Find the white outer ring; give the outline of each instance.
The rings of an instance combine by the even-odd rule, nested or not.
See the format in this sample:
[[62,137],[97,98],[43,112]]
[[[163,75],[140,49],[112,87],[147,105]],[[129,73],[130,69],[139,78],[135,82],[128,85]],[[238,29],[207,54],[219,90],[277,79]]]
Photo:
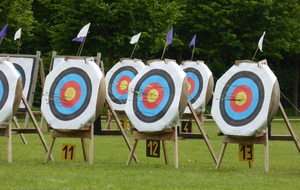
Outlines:
[[[91,61],[85,62],[85,60],[81,59],[80,60],[76,59],[69,59],[66,61],[64,61],[57,65],[47,76],[45,82],[42,99],[41,110],[47,122],[52,128],[57,129],[79,129],[84,126],[89,126],[95,121],[97,104],[96,104],[98,96],[98,92],[99,88],[105,88],[105,86],[100,86],[100,82],[103,76],[102,72],[95,62]],[[83,70],[87,73],[91,80],[92,89],[91,94],[91,98],[89,104],[80,116],[68,121],[61,120],[55,117],[50,109],[49,102],[49,92],[52,84],[59,74],[65,70],[71,68],[79,68]],[[105,97],[105,94],[102,94],[103,98]]]
[[111,68],[107,73],[105,77],[106,84],[107,84],[106,88],[106,92],[107,98],[110,102],[114,110],[123,111],[125,110],[125,104],[118,104],[113,101],[109,95],[109,82],[113,74],[119,69],[123,67],[125,67],[130,66],[134,68],[139,72],[145,67],[145,65],[141,60],[135,59],[125,59],[120,61]]
[[[265,133],[267,126],[268,118],[268,114],[270,103],[272,97],[272,93],[273,87],[277,78],[268,66],[264,64],[259,67],[256,63],[251,63],[243,62],[236,66],[233,66],[217,81],[215,89],[211,112],[212,116],[222,132],[226,135],[243,136],[253,136],[256,132],[261,133]],[[221,94],[224,86],[233,75],[242,71],[250,71],[256,74],[261,80],[264,88],[265,96],[261,109],[256,118],[251,122],[245,125],[241,126],[232,126],[225,122],[220,112],[220,107],[219,109],[220,102],[219,100],[222,95]]]
[[18,80],[20,80],[20,76],[11,62],[7,61],[2,61],[4,62],[0,63],[0,69],[4,74],[7,79],[8,83],[8,88],[9,92],[8,95],[7,100],[0,111],[0,124],[4,124],[6,125],[11,123],[12,122],[13,112],[13,108],[16,95],[16,93],[21,93],[23,92],[18,92],[16,91],[17,85]]
[[[167,60],[168,61],[155,61],[150,63],[142,70],[136,76],[131,82],[129,86],[129,90],[128,99],[126,103],[126,107],[125,111],[128,117],[136,129],[141,132],[157,132],[165,130],[163,129],[174,127],[178,122],[180,118],[178,109],[181,98],[182,86],[185,79],[186,74],[179,66],[176,62]],[[135,86],[142,76],[153,69],[158,69],[163,70],[170,74],[171,78],[172,78],[175,85],[175,94],[173,102],[170,107],[162,118],[154,122],[150,123],[146,123],[142,121],[138,118],[134,112],[133,105],[132,101],[137,101],[133,99],[134,91]]]
[[[32,66],[35,64],[35,58],[23,57],[10,57],[9,59],[11,63],[14,63],[19,65],[24,71],[24,72],[26,79],[25,83],[23,87],[23,94],[24,96],[27,100],[31,98],[29,97],[34,94],[29,94],[31,85],[33,81],[31,80],[34,78],[32,78],[35,67]],[[22,100],[19,107],[20,108],[25,108],[25,105]]]
[[[205,111],[206,101],[207,90],[210,77],[212,76],[212,72],[210,70],[207,66],[203,61],[196,61],[198,62],[192,61],[187,61],[180,65],[180,66],[182,69],[183,70],[187,68],[193,68],[199,71],[199,72],[202,76],[203,82],[202,87],[202,91],[200,95],[197,100],[193,103],[192,104],[193,109],[197,112],[203,112]],[[184,113],[191,113],[190,109],[187,107],[186,106]]]

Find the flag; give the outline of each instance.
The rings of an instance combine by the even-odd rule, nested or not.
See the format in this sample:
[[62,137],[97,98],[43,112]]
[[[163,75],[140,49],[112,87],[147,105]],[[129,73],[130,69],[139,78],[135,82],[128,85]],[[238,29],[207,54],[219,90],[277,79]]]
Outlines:
[[172,43],[173,33],[173,26],[172,26],[169,32],[168,32],[166,37],[167,41],[166,45],[170,45]]
[[196,34],[195,34],[191,41],[189,45],[189,47],[194,46],[195,46],[196,40]]
[[261,52],[263,52],[262,49],[263,40],[264,40],[265,31],[264,30],[263,34],[260,39],[258,43],[258,48],[259,48]]
[[20,39],[21,37],[21,28],[17,30],[14,36],[14,40]]
[[84,40],[84,37],[77,37],[73,39],[72,40],[72,41],[81,42],[85,41]]
[[138,42],[139,38],[140,38],[141,32],[136,35],[132,36],[130,43],[130,44],[134,44],[134,43]]
[[90,23],[89,23],[83,27],[79,32],[77,36],[77,38],[82,37],[86,37],[87,34],[90,26]]
[[8,28],[8,24],[6,24],[2,29],[0,32],[0,40],[4,39],[2,38],[6,36],[7,28]]

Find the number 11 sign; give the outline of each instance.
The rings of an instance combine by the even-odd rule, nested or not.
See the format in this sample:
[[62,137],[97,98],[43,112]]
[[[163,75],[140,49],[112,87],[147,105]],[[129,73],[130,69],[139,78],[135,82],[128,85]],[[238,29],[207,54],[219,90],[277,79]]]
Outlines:
[[61,160],[68,161],[75,161],[75,156],[76,144],[62,144],[62,147]]

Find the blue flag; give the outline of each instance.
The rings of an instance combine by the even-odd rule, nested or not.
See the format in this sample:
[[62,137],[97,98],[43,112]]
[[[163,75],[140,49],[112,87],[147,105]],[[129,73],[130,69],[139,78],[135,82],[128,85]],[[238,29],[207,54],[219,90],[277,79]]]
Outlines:
[[4,39],[2,38],[6,36],[7,28],[8,28],[8,24],[6,24],[0,32],[0,40]]
[[84,40],[84,37],[77,37],[73,39],[72,40],[72,41],[81,42],[85,41]]
[[172,43],[173,33],[173,26],[172,26],[166,37],[167,41],[166,45],[170,45]]
[[196,34],[195,34],[191,41],[189,45],[189,47],[194,46],[195,46],[196,40]]

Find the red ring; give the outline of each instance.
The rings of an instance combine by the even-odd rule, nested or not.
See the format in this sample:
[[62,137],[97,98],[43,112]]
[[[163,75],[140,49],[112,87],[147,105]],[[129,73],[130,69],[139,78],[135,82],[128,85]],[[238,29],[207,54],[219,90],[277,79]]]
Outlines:
[[124,81],[127,81],[127,83],[129,86],[130,81],[131,83],[131,78],[128,76],[122,76],[118,81],[118,83],[116,85],[116,89],[119,94],[123,95],[128,93],[128,86],[126,87],[126,88],[122,90],[120,85],[122,85],[120,84]]
[[[81,89],[79,84],[75,81],[68,81],[70,82],[66,82],[63,86],[60,92],[60,101],[62,105],[68,108],[73,106],[77,103],[80,98],[81,94]],[[67,100],[65,96],[65,93],[68,88],[74,88],[74,89],[76,93],[72,100]]]
[[190,88],[188,93],[189,97],[194,91],[195,89],[195,81],[191,78],[187,78],[187,80],[191,88]]
[[[253,97],[252,91],[248,86],[244,85],[239,85],[241,86],[236,87],[232,93],[232,95],[230,97],[230,105],[233,111],[237,112],[238,113],[246,111],[249,107],[252,101],[252,95]],[[246,94],[246,99],[244,104],[242,105],[238,105],[237,102],[242,101],[244,100],[240,100],[238,96],[237,98],[238,93],[242,93],[241,92]]]
[[[154,109],[160,105],[163,99],[164,95],[164,91],[162,86],[161,85],[161,84],[154,82],[155,83],[150,83],[145,89],[143,93],[143,97],[142,101],[144,106],[148,109]],[[158,95],[155,101],[151,102],[149,102],[148,98],[151,94],[148,93],[152,90],[156,90]]]

